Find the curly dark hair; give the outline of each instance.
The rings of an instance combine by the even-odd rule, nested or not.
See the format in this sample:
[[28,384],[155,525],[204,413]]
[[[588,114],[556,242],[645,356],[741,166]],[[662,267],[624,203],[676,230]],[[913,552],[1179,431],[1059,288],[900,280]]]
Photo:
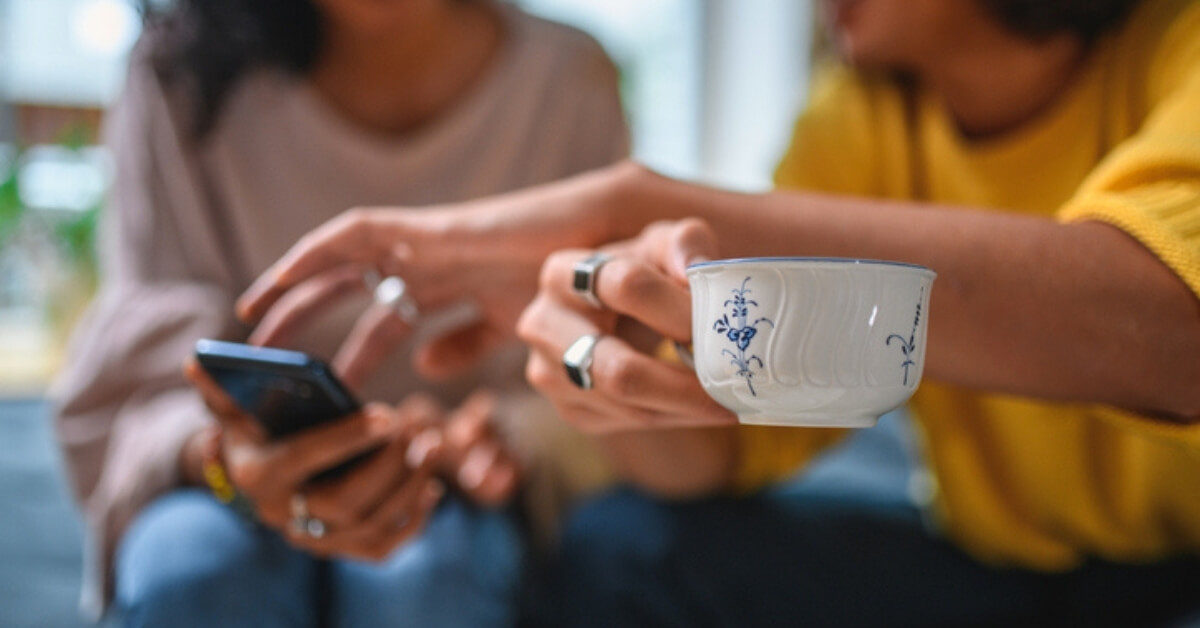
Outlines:
[[167,84],[179,85],[185,90],[190,103],[192,132],[199,138],[213,128],[222,104],[236,81],[249,69],[255,66],[268,65],[299,74],[307,73],[313,66],[321,53],[323,25],[322,16],[311,0],[176,0],[170,9],[162,11],[143,6],[150,38],[150,55],[155,69]]
[[1030,39],[1038,39],[1064,32],[1071,32],[1079,36],[1086,42],[1090,43],[1110,29],[1119,25],[1130,12],[1142,0],[979,0],[983,6],[1012,31]]

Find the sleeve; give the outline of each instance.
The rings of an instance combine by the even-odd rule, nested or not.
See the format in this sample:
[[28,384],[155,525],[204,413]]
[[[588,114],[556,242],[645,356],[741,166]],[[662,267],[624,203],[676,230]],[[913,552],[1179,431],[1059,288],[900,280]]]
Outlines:
[[[197,337],[239,334],[232,307],[231,273],[220,255],[220,231],[207,210],[195,160],[172,116],[168,99],[145,57],[136,51],[123,96],[106,120],[105,138],[115,164],[115,178],[102,218],[100,241],[102,286],[71,338],[64,367],[51,389],[57,433],[65,455],[68,476],[88,518],[90,577],[106,583],[113,548],[129,521],[145,504],[177,483],[177,455],[185,440],[209,420],[201,401],[186,383],[180,370]],[[85,581],[84,608],[91,612],[103,606],[102,585]]]
[[[1065,222],[1092,220],[1106,222],[1130,234],[1152,252],[1200,297],[1200,7],[1195,7],[1174,21],[1151,63],[1147,84],[1149,115],[1135,134],[1116,147],[1086,180],[1074,197],[1058,211],[1058,220]],[[1099,409],[1100,414],[1108,419],[1173,440],[1189,442],[1193,447],[1200,447],[1200,426],[1186,427],[1111,409]]]
[[575,84],[564,95],[573,101],[563,108],[574,113],[573,118],[568,124],[567,135],[570,139],[564,144],[563,169],[569,175],[606,166],[629,156],[630,138],[618,83],[618,69],[597,42],[579,32],[580,42],[574,44],[579,50],[573,68],[562,74]]

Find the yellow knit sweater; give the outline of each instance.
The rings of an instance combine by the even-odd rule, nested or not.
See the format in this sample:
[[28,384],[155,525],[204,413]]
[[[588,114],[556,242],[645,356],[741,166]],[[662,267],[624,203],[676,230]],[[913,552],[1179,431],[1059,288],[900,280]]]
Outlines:
[[[797,124],[792,144],[776,174],[780,187],[1001,209],[1066,221],[1101,220],[1117,226],[1141,241],[1200,295],[1200,0],[1147,0],[1120,30],[1099,41],[1079,79],[1053,108],[1015,132],[982,143],[963,139],[938,103],[918,90],[907,102],[897,84],[836,68],[817,83],[810,105]],[[1200,552],[1200,428],[1181,427],[1093,405],[1051,403],[948,386],[926,380],[910,404],[937,481],[939,511],[950,536],[982,560],[1051,570],[1069,568],[1087,554],[1125,561],[1149,560],[1166,554]],[[744,427],[739,484],[747,489],[780,477],[841,436],[837,431]]]

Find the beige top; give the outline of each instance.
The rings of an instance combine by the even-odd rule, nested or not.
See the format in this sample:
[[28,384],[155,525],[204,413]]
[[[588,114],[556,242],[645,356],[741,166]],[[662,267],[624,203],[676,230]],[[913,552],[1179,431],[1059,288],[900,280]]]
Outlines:
[[[450,110],[425,127],[398,140],[373,136],[341,119],[304,80],[264,70],[246,76],[230,96],[213,132],[198,146],[182,127],[175,97],[169,97],[141,53],[135,55],[124,94],[107,121],[106,134],[116,165],[116,178],[104,218],[101,247],[104,283],[70,343],[67,366],[52,390],[57,428],[73,487],[86,512],[89,537],[83,604],[86,613],[99,614],[111,593],[110,573],[114,548],[132,517],[148,502],[178,484],[176,457],[187,436],[211,420],[198,396],[182,378],[181,367],[199,337],[242,339],[249,333],[233,316],[233,300],[301,236],[346,208],[368,205],[416,205],[462,200],[544,182],[607,164],[627,154],[628,142],[612,64],[594,41],[577,31],[505,8],[506,40],[489,73]],[[409,344],[367,384],[364,398],[396,401],[414,390],[429,391],[453,405],[479,384],[509,391],[508,399],[522,407],[517,447],[529,453],[556,441],[562,425],[529,416],[549,416],[547,404],[534,402],[523,381],[523,350],[514,345],[462,380],[436,385],[417,380],[411,369]],[[292,345],[329,359],[366,302],[364,297],[316,324]],[[439,321],[422,321],[425,333]]]

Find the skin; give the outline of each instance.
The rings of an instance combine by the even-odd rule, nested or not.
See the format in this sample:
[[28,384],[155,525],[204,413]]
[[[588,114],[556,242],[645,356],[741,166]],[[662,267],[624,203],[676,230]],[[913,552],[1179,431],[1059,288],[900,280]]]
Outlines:
[[918,77],[938,94],[966,137],[980,138],[1002,134],[1022,125],[1051,105],[1069,84],[1087,54],[1082,41],[1068,32],[1037,41],[1027,40],[1003,28],[976,2],[937,0],[824,0],[818,5],[839,52],[850,63],[861,67],[904,72]]
[[503,41],[500,17],[486,3],[455,0],[409,0],[401,2],[383,2],[368,0],[315,0],[326,21],[323,52],[309,78],[316,91],[347,119],[374,133],[384,135],[401,135],[427,124],[460,99],[486,71]]
[[[520,467],[491,425],[496,401],[486,393],[477,394],[450,412],[426,397],[413,396],[394,408],[374,403],[362,412],[283,441],[271,441],[192,363],[184,370],[220,425],[221,453],[234,485],[253,502],[260,520],[284,534],[294,544],[318,555],[378,560],[420,531],[449,483],[475,502],[492,506],[508,500],[519,482]],[[431,122],[471,88],[487,68],[503,40],[499,18],[487,4],[449,0],[378,1],[372,0],[317,0],[326,23],[322,55],[308,78],[314,90],[349,122],[378,136],[400,136]],[[393,342],[407,333],[409,327],[383,307],[372,307],[357,330],[353,330],[332,366],[351,388],[359,388],[370,372],[344,359],[383,336]],[[330,532],[320,540],[294,534],[288,528],[291,495],[304,494],[310,514],[325,521]],[[203,452],[211,433],[194,433],[179,454],[180,475],[186,484],[203,485]],[[383,447],[381,453],[339,480],[315,486],[306,481],[314,472],[373,447]],[[249,340],[259,344],[286,344],[287,333],[265,333],[260,327]],[[353,283],[341,282],[344,292],[363,289],[360,272]]]
[[[1200,423],[1200,304],[1184,282],[1143,246],[1118,229],[1095,221],[1069,224],[992,210],[785,192],[745,195],[669,180],[631,163],[507,197],[416,212],[394,208],[355,210],[312,232],[258,280],[238,304],[243,319],[256,320],[280,303],[275,320],[307,316],[279,299],[303,281],[323,281],[344,263],[371,265],[405,276],[420,304],[470,295],[483,309],[489,334],[502,334],[517,322],[510,314],[531,294],[530,262],[559,248],[579,248],[550,257],[541,273],[541,289],[516,328],[533,349],[527,376],[574,424],[599,436],[632,479],[667,496],[689,496],[724,489],[736,464],[731,415],[710,402],[678,367],[642,356],[623,322],[636,321],[673,340],[688,341],[690,312],[680,291],[683,263],[690,257],[801,255],[893,259],[925,265],[940,273],[931,306],[925,377],[953,384],[1028,397],[1124,407],[1177,423]],[[837,3],[834,39],[851,63],[908,71],[940,97],[966,136],[987,139],[1015,130],[1068,91],[1085,53],[1080,42],[1068,33],[1033,42],[1008,33],[970,3],[953,0],[855,0]],[[569,291],[572,264],[597,246],[636,237],[645,225],[689,216],[705,222],[655,228],[613,249],[620,256],[599,274],[598,293],[610,312],[597,312]],[[579,335],[598,331],[608,334],[596,347],[592,371],[597,389],[583,393],[569,384],[559,362],[563,350]],[[477,358],[489,346],[461,333],[438,340],[417,362],[428,372],[451,372]],[[694,231],[721,234],[710,242]],[[508,290],[496,290],[498,271]]]
[[[486,393],[475,394],[449,415],[429,397],[413,395],[394,408],[384,404],[371,404],[355,415],[278,441],[269,440],[252,417],[246,415],[193,361],[184,370],[219,424],[224,465],[233,484],[253,502],[259,520],[283,534],[293,544],[320,556],[343,556],[366,560],[382,560],[397,546],[420,532],[444,492],[446,480],[483,505],[501,504],[515,489],[518,473],[515,459],[500,446],[489,420],[496,401]],[[329,532],[319,539],[297,534],[289,528],[292,495],[304,495],[310,515],[323,520]],[[375,448],[380,451],[341,477],[317,484],[307,478],[346,459]]]

